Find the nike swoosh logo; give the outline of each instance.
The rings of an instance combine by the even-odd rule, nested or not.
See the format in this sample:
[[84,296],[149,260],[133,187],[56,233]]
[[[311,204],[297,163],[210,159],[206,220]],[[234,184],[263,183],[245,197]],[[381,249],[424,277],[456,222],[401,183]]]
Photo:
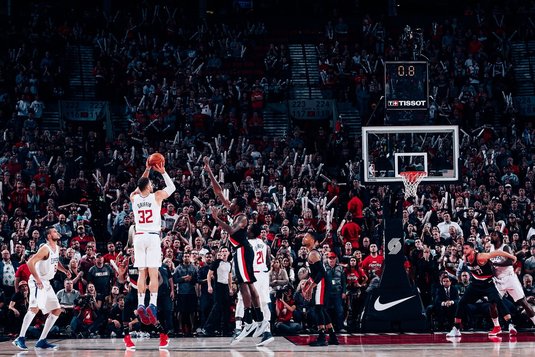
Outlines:
[[380,300],[380,296],[377,298],[374,304],[374,307],[376,311],[383,311],[393,307],[416,296],[417,295],[413,295],[413,296],[408,297],[390,302],[384,304],[379,301]]

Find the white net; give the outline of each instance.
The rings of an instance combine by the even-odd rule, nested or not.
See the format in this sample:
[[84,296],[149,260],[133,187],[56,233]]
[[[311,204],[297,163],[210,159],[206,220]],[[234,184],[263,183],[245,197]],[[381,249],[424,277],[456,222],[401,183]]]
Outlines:
[[402,178],[405,187],[405,191],[404,195],[406,199],[410,197],[417,197],[417,188],[419,184],[427,174],[425,171],[408,171],[404,172],[400,172],[399,174]]

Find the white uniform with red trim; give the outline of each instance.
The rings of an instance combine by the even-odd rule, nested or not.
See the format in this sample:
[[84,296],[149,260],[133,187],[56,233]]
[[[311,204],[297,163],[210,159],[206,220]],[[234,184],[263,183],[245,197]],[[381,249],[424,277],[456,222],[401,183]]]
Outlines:
[[[515,302],[520,300],[524,298],[525,296],[522,286],[518,277],[515,273],[512,265],[505,265],[507,266],[499,265],[504,263],[507,259],[507,258],[499,256],[491,259],[494,269],[494,280],[496,287],[498,291],[502,297],[507,293]],[[496,250],[504,251],[505,244]],[[508,252],[512,251],[509,248]]]
[[50,282],[54,278],[59,261],[59,246],[54,250],[47,244],[45,244],[49,251],[48,258],[45,260],[38,261],[35,266],[39,277],[43,285],[42,289],[37,288],[37,283],[33,275],[30,276],[28,284],[29,286],[29,308],[39,308],[44,315],[55,309],[61,308],[59,302]]
[[248,242],[250,242],[254,252],[254,260],[253,264],[254,274],[257,280],[254,285],[259,295],[260,302],[266,304],[270,302],[270,298],[269,285],[270,281],[269,276],[269,269],[267,265],[267,260],[269,252],[269,248],[265,242],[261,239],[257,238]]
[[134,214],[135,226],[136,232],[133,239],[135,261],[134,266],[140,268],[159,268],[162,262],[161,255],[161,243],[160,239],[161,225],[161,206],[156,201],[155,194],[151,193],[144,197],[140,194],[134,195],[132,201],[132,209]]

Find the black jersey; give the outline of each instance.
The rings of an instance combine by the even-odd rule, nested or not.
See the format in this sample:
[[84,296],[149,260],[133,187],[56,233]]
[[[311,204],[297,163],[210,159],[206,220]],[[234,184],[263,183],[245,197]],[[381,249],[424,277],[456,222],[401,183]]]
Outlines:
[[[230,236],[230,241],[233,247],[237,248],[246,246],[250,246],[250,244],[248,240],[248,236],[247,229],[245,228],[241,228]],[[241,213],[235,216],[234,215],[234,219],[242,215]]]
[[494,275],[493,270],[492,263],[489,259],[484,265],[479,265],[477,259],[479,253],[475,253],[474,259],[472,263],[466,262],[467,266],[471,273],[473,278],[477,281],[487,282],[492,280]]
[[[315,282],[314,283],[318,284],[318,282],[322,280],[325,276],[325,269],[323,263],[321,259],[317,262],[316,263],[312,263],[307,259],[310,271],[310,279]],[[313,250],[312,249],[309,253],[310,256],[310,252],[311,254]]]

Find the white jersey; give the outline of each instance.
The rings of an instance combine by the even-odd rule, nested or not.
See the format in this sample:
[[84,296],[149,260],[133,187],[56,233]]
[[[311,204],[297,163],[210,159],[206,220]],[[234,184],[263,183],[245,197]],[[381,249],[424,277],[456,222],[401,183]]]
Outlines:
[[140,194],[133,195],[132,209],[134,214],[136,232],[155,232],[159,233],[161,230],[161,206],[156,202],[155,193],[151,193],[145,197]]
[[253,269],[255,273],[263,272],[268,273],[269,269],[267,265],[267,259],[269,252],[269,248],[265,242],[261,239],[257,238],[249,241],[253,249],[254,253]]
[[[503,276],[513,275],[514,273],[514,269],[512,264],[503,266],[502,264],[508,260],[508,258],[507,258],[499,256],[497,257],[491,258],[491,262],[493,263],[494,273],[495,277],[500,278],[505,277]],[[499,248],[490,250],[497,250],[504,251],[504,247],[509,247],[504,244]],[[505,251],[512,252],[509,248]]]
[[38,275],[41,281],[49,281],[53,279],[55,275],[59,261],[59,249],[58,245],[54,251],[48,244],[45,244],[49,251],[49,255],[47,259],[38,261],[35,266]]
[[[497,289],[501,297],[507,294],[516,302],[524,298],[525,296],[521,283],[514,271],[513,263],[511,261],[507,262],[508,258],[502,257],[496,257],[491,259],[494,270],[494,281]],[[499,248],[490,250],[499,250],[509,252],[512,250],[505,244]],[[508,265],[494,265],[497,264],[502,264],[505,263]]]

